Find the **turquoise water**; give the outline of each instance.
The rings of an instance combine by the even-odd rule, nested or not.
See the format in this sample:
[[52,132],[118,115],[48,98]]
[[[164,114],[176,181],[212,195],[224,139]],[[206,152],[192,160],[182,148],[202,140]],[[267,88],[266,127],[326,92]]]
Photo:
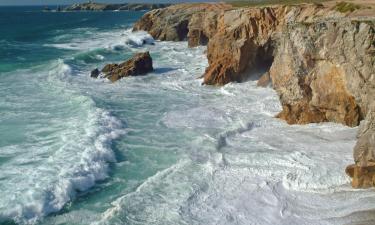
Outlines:
[[[0,8],[0,224],[164,224],[344,224],[353,223],[372,224],[374,216],[365,212],[373,210],[375,193],[371,191],[356,191],[351,189],[344,171],[345,166],[351,163],[356,130],[331,123],[302,126],[289,126],[273,116],[281,110],[277,95],[271,88],[258,88],[254,80],[239,84],[230,84],[223,87],[203,87],[199,78],[207,65],[204,47],[188,49],[187,43],[157,42],[153,45],[133,46],[129,41],[136,42],[148,36],[144,33],[131,34],[130,27],[144,12],[112,12],[44,13],[33,7]],[[124,61],[134,53],[149,50],[153,58],[155,71],[148,76],[127,78],[113,84],[105,80],[89,78],[90,71],[107,63]]]

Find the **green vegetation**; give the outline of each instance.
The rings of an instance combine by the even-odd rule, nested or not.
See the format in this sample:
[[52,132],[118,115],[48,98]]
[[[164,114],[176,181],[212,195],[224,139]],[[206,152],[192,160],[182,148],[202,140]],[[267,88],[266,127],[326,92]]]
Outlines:
[[344,2],[340,2],[336,4],[335,9],[336,10],[342,13],[352,12],[361,8],[361,7],[362,6],[358,5],[352,3]]
[[235,0],[231,1],[229,0],[228,3],[235,7],[257,6],[276,5],[276,4],[285,5],[294,5],[304,3],[312,3],[319,4],[322,2],[327,1],[325,0]]

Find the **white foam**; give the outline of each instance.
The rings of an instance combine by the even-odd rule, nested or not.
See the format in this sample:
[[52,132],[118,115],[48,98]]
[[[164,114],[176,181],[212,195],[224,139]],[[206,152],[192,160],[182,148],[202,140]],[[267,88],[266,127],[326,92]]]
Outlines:
[[[56,102],[49,102],[57,111],[45,112],[60,114],[59,110],[65,110],[65,116],[62,121],[49,121],[49,130],[50,135],[45,137],[55,139],[55,145],[44,145],[42,141],[34,145],[9,146],[13,149],[17,149],[19,155],[0,167],[5,170],[1,175],[10,177],[1,186],[2,196],[0,203],[0,219],[12,219],[21,224],[34,224],[47,215],[51,213],[60,211],[67,203],[75,199],[77,192],[85,191],[94,186],[96,182],[108,178],[108,163],[117,161],[111,148],[111,141],[124,134],[122,123],[105,110],[97,108],[92,100],[75,91],[66,89],[66,80],[72,69],[60,59],[56,64],[49,68],[49,75],[40,76],[48,82],[40,90],[40,94],[35,96],[35,101],[43,100],[41,96],[47,92],[51,100],[57,96]],[[44,132],[45,126],[38,121],[34,121],[35,129],[28,134]],[[12,152],[6,147],[2,147],[0,152]],[[54,83],[50,87],[48,83]]]
[[146,32],[144,31],[138,31],[134,32],[130,32],[132,33],[127,32],[126,39],[125,43],[135,46],[141,46],[145,44],[154,44],[154,40],[152,36]]

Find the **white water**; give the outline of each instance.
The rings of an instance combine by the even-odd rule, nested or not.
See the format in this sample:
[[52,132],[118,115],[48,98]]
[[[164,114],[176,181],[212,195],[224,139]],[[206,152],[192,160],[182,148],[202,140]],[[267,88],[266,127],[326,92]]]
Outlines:
[[[299,126],[291,126],[273,117],[281,110],[278,95],[270,88],[258,88],[255,81],[229,84],[223,87],[202,86],[200,77],[207,65],[203,47],[188,49],[186,43],[157,42],[153,45],[127,45],[125,41],[131,39],[141,43],[147,37],[143,34],[133,37],[126,32],[101,33],[89,40],[74,39],[68,43],[48,44],[57,48],[75,49],[80,52],[76,56],[55,62],[35,79],[17,89],[26,91],[9,97],[9,107],[21,107],[23,118],[32,121],[38,118],[25,132],[32,141],[30,145],[22,146],[14,145],[0,148],[1,158],[13,156],[12,160],[1,163],[1,182],[0,218],[14,218],[20,223],[69,224],[206,224],[250,224],[254,225],[293,224],[373,224],[375,220],[373,213],[375,193],[371,190],[352,190],[344,167],[352,162],[352,149],[355,143],[356,129],[330,123]],[[108,63],[111,52],[124,54],[147,50],[153,55],[155,72],[147,76],[126,78],[114,84],[104,80],[92,80],[88,75],[91,68]],[[83,64],[86,54],[96,56],[89,52],[100,48],[108,49],[92,63]],[[13,79],[25,79],[28,74],[36,71],[19,71],[19,76],[9,76],[9,84],[19,84]],[[15,115],[2,115],[2,119],[10,118],[16,120],[20,118]],[[28,93],[33,95],[33,101],[22,101]],[[126,159],[117,160],[115,151]],[[90,188],[99,186],[99,190],[89,193]],[[108,166],[113,164],[116,169],[112,173]],[[62,213],[45,218],[49,214],[54,212]],[[112,146],[115,139],[117,143],[116,148]],[[60,212],[66,206],[66,212]]]

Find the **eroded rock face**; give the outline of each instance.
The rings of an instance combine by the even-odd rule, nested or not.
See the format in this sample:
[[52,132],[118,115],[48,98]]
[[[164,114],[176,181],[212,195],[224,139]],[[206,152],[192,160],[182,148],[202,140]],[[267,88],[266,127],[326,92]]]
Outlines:
[[119,64],[108,64],[102,69],[102,73],[104,73],[106,78],[107,78],[113,82],[114,82],[124,77],[131,76],[137,76],[144,75],[152,71],[153,71],[152,59],[148,51],[144,53],[138,53],[134,55],[131,59],[123,63]]
[[297,123],[302,124],[313,122],[319,122],[328,121],[340,123],[350,126],[357,126],[367,112],[367,106],[373,101],[374,93],[374,77],[375,71],[374,66],[374,25],[363,22],[342,19],[338,20],[309,23],[296,23],[288,25],[279,40],[279,47],[270,71],[275,90],[279,94],[283,109],[279,116],[291,124]]
[[262,65],[272,60],[274,52],[274,48],[272,38],[274,33],[277,29],[280,21],[278,19],[283,8],[248,8],[244,9],[238,9],[225,12],[218,24],[217,32],[210,40],[208,46],[208,51],[207,55],[209,62],[209,66],[206,70],[203,83],[213,85],[223,85],[230,82],[235,81],[239,82],[247,79],[250,72],[266,65]]

